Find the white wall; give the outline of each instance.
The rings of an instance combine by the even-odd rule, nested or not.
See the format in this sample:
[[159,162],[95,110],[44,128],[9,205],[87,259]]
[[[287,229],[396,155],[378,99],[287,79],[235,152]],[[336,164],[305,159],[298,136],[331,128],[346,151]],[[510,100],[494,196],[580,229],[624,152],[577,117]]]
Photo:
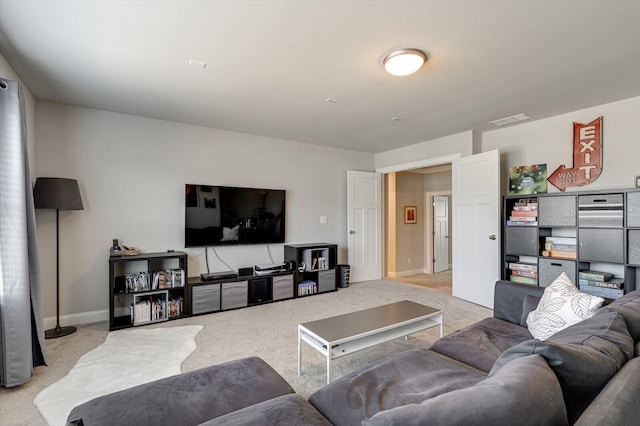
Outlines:
[[[638,132],[640,128],[640,96],[622,101],[607,104],[545,119],[502,129],[482,133],[481,150],[486,151],[498,148],[501,154],[501,173],[503,184],[503,193],[507,193],[508,167],[546,163],[549,176],[562,164],[571,167],[573,162],[573,122],[588,123],[603,115],[603,152],[604,160],[602,173],[599,178],[588,186],[567,188],[568,191],[634,187],[634,176],[640,175]],[[549,183],[547,192],[559,192],[556,188]]]
[[428,141],[409,146],[388,151],[381,153],[375,154],[375,164],[376,170],[388,168],[399,165],[403,165],[426,159],[430,159],[458,154],[463,157],[473,154],[474,144],[474,140],[477,141],[477,135],[472,131],[468,131]]
[[[36,176],[70,177],[79,180],[85,211],[60,212],[60,259],[61,313],[64,324],[105,319],[108,306],[108,249],[113,238],[119,238],[122,244],[138,247],[147,252],[184,249],[184,184],[189,183],[287,189],[286,243],[329,242],[340,245],[340,262],[346,261],[346,169],[373,171],[374,155],[269,138],[39,101],[36,106]],[[55,315],[55,213],[41,210],[37,216],[45,304],[43,308],[45,317]],[[218,253],[233,269],[270,261],[266,245],[216,248]],[[205,270],[203,249],[189,249],[189,276],[196,276]],[[274,261],[282,261],[282,245],[270,245]],[[211,270],[225,269],[214,257],[210,256]],[[328,224],[319,224],[320,215],[328,217]]]
[[448,171],[444,171],[435,173],[428,173],[424,175],[423,182],[425,192],[448,191],[452,191],[452,173],[449,169]]
[[[396,259],[395,270],[389,270],[389,276],[398,276],[409,275],[424,272],[424,245],[425,221],[423,180],[423,175],[409,172],[396,173]],[[408,224],[404,223],[404,206],[417,206],[417,224]]]

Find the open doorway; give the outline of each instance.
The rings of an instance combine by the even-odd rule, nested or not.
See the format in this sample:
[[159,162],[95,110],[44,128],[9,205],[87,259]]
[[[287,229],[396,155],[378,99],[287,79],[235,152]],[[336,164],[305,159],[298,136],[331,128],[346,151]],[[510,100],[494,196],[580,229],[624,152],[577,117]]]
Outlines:
[[[385,198],[386,220],[386,276],[397,280],[431,288],[452,294],[452,260],[451,242],[452,218],[451,209],[452,179],[451,162],[432,166],[385,174],[386,190]],[[415,221],[407,221],[406,215],[407,208],[416,210]]]

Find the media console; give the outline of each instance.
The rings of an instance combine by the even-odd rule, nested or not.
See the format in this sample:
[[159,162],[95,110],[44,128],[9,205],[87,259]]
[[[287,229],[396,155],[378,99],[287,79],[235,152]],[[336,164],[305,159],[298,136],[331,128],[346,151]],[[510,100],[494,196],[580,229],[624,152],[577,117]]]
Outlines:
[[293,271],[286,271],[273,273],[268,275],[240,275],[234,278],[226,278],[215,280],[203,280],[199,277],[188,278],[187,291],[191,296],[192,304],[192,314],[203,314],[225,310],[241,308],[254,305],[294,298]]
[[240,276],[211,280],[203,280],[199,277],[189,277],[186,292],[190,295],[191,307],[191,314],[195,315],[240,308],[254,305],[307,296],[337,290],[335,269],[337,264],[337,244],[318,243],[316,244],[284,245],[284,256],[285,264],[292,265],[293,270],[266,274],[253,272],[252,268],[240,269]]
[[187,317],[192,315],[205,314],[318,294],[337,290],[336,276],[337,256],[337,244],[317,244],[284,245],[284,265],[291,270],[265,273],[265,269],[281,267],[261,265],[256,273],[253,268],[242,268],[237,276],[233,274],[217,279],[204,279],[200,276],[187,278],[187,253],[180,252],[145,253],[133,256],[110,256],[109,261],[109,331]]

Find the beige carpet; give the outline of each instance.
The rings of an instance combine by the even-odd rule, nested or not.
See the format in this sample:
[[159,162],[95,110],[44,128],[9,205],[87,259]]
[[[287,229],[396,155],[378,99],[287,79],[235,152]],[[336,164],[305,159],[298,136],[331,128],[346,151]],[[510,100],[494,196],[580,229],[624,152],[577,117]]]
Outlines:
[[445,271],[433,274],[418,274],[399,278],[395,278],[395,280],[412,284],[436,290],[442,291],[448,294],[452,294],[452,270],[450,269]]
[[[254,354],[264,359],[286,379],[300,395],[306,398],[314,391],[326,383],[325,359],[307,345],[303,346],[303,376],[297,376],[297,324],[304,322],[406,299],[444,309],[445,335],[493,314],[491,310],[456,298],[439,291],[390,280],[382,280],[354,284],[337,292],[268,304],[243,309],[193,317],[146,327],[161,328],[203,324],[204,328],[196,337],[197,348],[182,365],[182,370],[187,371]],[[2,425],[38,425],[46,424],[32,403],[38,393],[67,374],[81,356],[100,345],[107,337],[107,323],[79,327],[75,334],[59,339],[46,340],[46,347],[49,366],[36,368],[34,378],[24,386],[8,389],[0,388],[0,417]],[[401,338],[336,360],[332,366],[334,378],[359,369],[389,354],[429,345],[438,338],[438,328],[415,334],[406,341]]]

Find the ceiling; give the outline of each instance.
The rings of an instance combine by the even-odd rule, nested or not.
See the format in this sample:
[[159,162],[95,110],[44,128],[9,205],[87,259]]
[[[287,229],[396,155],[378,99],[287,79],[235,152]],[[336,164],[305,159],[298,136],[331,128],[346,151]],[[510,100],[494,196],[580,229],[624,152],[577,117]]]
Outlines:
[[[468,130],[491,130],[488,121],[519,113],[531,115],[534,120],[640,95],[640,1],[390,1],[112,1],[0,0],[0,51],[37,99],[372,153],[381,152]],[[396,47],[417,47],[426,50],[430,60],[418,73],[407,77],[394,77],[385,73],[380,62],[385,54]],[[190,60],[206,63],[206,67],[189,64]]]

